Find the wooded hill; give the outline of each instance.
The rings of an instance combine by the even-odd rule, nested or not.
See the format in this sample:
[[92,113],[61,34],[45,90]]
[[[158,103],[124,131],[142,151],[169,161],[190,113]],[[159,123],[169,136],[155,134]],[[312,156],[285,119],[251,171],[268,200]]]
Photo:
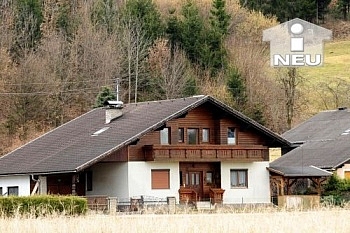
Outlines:
[[265,12],[269,17],[255,10],[265,11],[257,6],[250,6],[236,0],[195,0],[191,1],[137,0],[120,1],[112,0],[88,0],[82,1],[60,0],[3,0],[0,4],[0,94],[1,101],[0,116],[0,155],[9,151],[49,130],[62,124],[99,105],[98,101],[114,94],[117,78],[120,84],[120,98],[126,103],[182,97],[198,94],[207,94],[212,95],[277,132],[282,132],[291,127],[294,122],[300,121],[305,105],[305,98],[301,98],[299,87],[302,79],[297,69],[273,69],[269,67],[269,45],[262,42],[262,31],[279,23],[272,12]]

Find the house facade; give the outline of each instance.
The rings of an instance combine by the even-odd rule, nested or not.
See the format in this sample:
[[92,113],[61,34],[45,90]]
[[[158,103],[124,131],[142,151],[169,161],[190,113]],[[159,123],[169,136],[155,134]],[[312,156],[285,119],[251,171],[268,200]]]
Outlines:
[[198,96],[187,98],[131,104],[95,109],[55,129],[35,140],[0,158],[0,185],[3,194],[28,195],[36,193],[71,194],[86,196],[96,196],[101,195],[118,198],[118,200],[128,200],[133,197],[145,196],[158,198],[175,197],[178,203],[183,203],[207,200],[217,203],[231,204],[254,203],[270,203],[270,188],[269,173],[266,169],[269,165],[269,148],[290,148],[289,142],[236,110],[209,96]]

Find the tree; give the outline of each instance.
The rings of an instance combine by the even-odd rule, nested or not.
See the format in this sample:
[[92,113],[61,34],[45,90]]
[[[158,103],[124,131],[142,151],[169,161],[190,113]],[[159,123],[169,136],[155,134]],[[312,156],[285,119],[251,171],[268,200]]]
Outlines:
[[232,96],[235,103],[235,108],[240,111],[244,110],[244,107],[247,102],[246,89],[244,81],[242,77],[237,68],[230,68],[227,75],[228,79],[227,85],[228,89]]
[[348,17],[350,10],[350,0],[338,0],[337,3],[337,7],[341,13],[342,14],[342,18],[345,20],[349,19],[348,18]]
[[185,56],[184,52],[177,48],[174,48],[172,53],[170,47],[165,40],[159,40],[151,49],[148,60],[148,64],[156,84],[156,91],[157,99],[166,99],[177,98],[181,97],[188,80],[186,72],[188,64],[188,62]]
[[152,43],[158,38],[163,35],[165,28],[162,21],[160,14],[156,6],[152,0],[127,0],[125,5],[121,12],[121,18],[127,19],[128,21],[130,18],[133,22],[137,22],[144,31],[145,35]]
[[112,0],[99,0],[94,4],[93,9],[91,15],[91,19],[94,25],[106,28],[107,32],[110,34],[114,32],[115,32],[116,25],[117,21],[117,10],[116,1]]
[[96,99],[95,103],[95,107],[102,107],[106,105],[106,101],[113,100],[116,98],[115,94],[112,90],[112,89],[106,86],[104,86],[97,96]]
[[241,4],[246,7],[253,10],[260,11],[267,15],[276,15],[280,22],[284,22],[290,20],[294,18],[300,18],[312,22],[318,22],[318,19],[323,19],[325,13],[327,8],[331,1],[329,0],[298,0],[294,1],[280,0],[254,0],[250,1],[244,0],[240,0]]
[[209,21],[210,19],[210,26],[209,30],[208,39],[206,40],[208,44],[209,58],[206,65],[211,69],[213,76],[218,70],[226,68],[227,63],[227,54],[226,50],[224,46],[224,42],[225,38],[228,34],[229,25],[231,16],[226,12],[225,5],[225,0],[214,0],[210,12]]
[[205,41],[203,37],[204,33],[204,22],[202,17],[200,16],[198,8],[192,1],[188,0],[182,7],[181,13],[184,19],[180,23],[180,37],[179,46],[186,52],[188,59],[194,63],[201,64],[201,57],[203,45]]
[[295,113],[295,109],[296,105],[295,104],[298,97],[298,91],[297,89],[299,85],[302,81],[302,77],[298,72],[297,68],[287,68],[286,70],[282,70],[282,71],[279,76],[279,81],[281,82],[283,89],[285,97],[285,98],[286,120],[288,129],[291,129],[293,120]]
[[17,0],[15,3],[16,12],[15,15],[14,25],[15,39],[10,51],[14,61],[19,62],[20,58],[24,56],[25,53],[32,49],[36,49],[41,40],[42,34],[40,26],[41,26],[43,19],[41,4],[40,0]]

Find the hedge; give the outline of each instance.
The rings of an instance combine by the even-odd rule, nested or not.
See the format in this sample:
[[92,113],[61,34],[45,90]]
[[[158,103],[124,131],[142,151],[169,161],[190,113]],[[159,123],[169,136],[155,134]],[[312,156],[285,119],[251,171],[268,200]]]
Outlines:
[[87,201],[85,198],[74,196],[63,196],[41,195],[37,195],[35,196],[18,196],[0,197],[0,215],[4,216],[11,217],[18,215],[40,216],[54,214],[58,213],[66,215],[78,215],[86,213],[87,209]]

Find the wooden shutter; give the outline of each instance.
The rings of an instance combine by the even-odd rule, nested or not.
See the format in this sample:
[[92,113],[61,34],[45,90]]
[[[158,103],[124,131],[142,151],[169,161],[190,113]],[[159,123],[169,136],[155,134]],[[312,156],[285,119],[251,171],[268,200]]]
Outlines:
[[151,170],[151,177],[152,189],[169,189],[170,187],[170,170],[168,169],[157,170],[159,169],[155,170]]

